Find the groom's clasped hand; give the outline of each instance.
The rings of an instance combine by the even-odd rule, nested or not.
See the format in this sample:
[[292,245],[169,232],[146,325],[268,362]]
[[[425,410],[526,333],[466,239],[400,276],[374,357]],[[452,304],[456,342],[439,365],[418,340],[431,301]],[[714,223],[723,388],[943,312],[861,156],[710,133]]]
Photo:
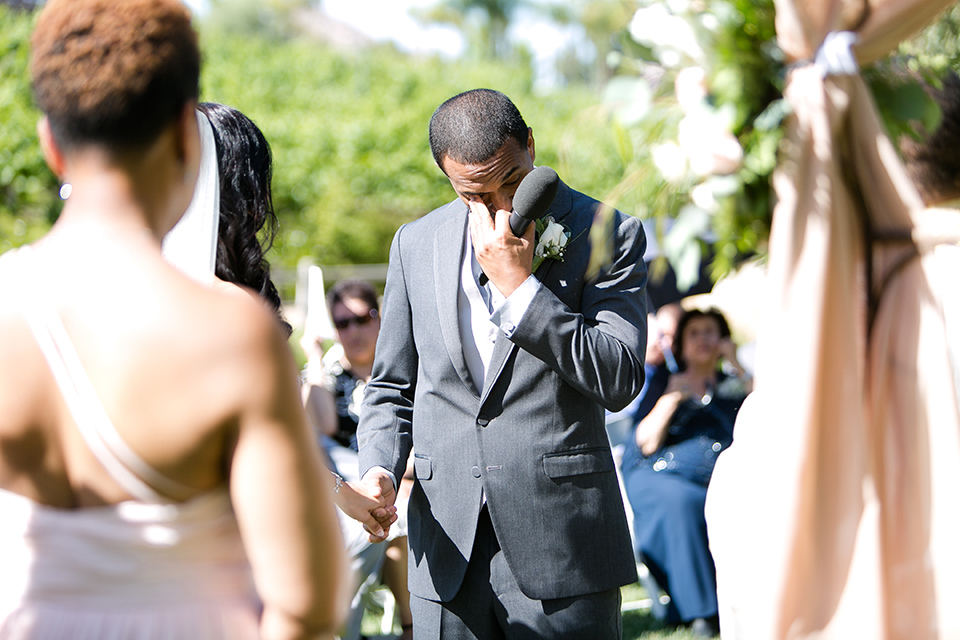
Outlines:
[[370,542],[381,542],[387,539],[390,527],[398,518],[395,505],[396,491],[390,478],[386,474],[382,476],[368,478],[358,483],[344,482],[340,490],[342,496],[337,505],[349,516],[362,524]]

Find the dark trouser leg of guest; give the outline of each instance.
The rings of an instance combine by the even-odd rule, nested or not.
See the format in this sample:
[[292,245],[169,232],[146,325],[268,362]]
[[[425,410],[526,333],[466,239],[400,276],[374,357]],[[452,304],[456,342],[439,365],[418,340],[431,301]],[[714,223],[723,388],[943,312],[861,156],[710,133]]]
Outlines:
[[476,539],[463,585],[457,595],[449,603],[437,603],[414,597],[412,601],[415,640],[560,640],[620,640],[622,633],[620,589],[569,598],[542,601],[529,599],[521,592],[499,546],[486,507],[481,512]]

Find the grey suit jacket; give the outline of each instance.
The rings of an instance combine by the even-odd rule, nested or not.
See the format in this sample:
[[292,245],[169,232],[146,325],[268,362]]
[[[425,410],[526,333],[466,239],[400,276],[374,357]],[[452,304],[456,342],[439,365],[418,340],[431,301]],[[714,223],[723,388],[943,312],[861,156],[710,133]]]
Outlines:
[[572,236],[563,261],[547,260],[535,274],[544,285],[515,329],[498,335],[482,391],[478,395],[462,353],[458,321],[458,290],[468,208],[458,199],[399,229],[392,243],[373,377],[366,388],[358,432],[361,474],[379,464],[400,477],[413,446],[416,482],[409,503],[410,589],[415,596],[448,602],[458,591],[470,556],[483,495],[502,551],[524,594],[537,600],[569,597],[610,589],[636,581],[635,561],[615,469],[604,426],[604,407],[615,411],[627,405],[643,386],[646,333],[644,235],[639,220],[615,212],[612,261],[592,281],[584,281],[590,255],[590,228],[598,202],[562,184],[548,215],[569,227]]

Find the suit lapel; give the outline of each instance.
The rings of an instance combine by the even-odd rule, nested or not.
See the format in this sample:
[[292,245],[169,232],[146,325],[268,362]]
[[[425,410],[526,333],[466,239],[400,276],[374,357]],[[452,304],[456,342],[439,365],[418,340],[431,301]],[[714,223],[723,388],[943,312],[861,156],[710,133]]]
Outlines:
[[463,354],[459,325],[458,296],[467,220],[467,208],[458,200],[449,204],[445,213],[446,220],[435,230],[434,247],[434,271],[440,329],[445,346],[455,370],[466,386],[472,393],[477,394]]

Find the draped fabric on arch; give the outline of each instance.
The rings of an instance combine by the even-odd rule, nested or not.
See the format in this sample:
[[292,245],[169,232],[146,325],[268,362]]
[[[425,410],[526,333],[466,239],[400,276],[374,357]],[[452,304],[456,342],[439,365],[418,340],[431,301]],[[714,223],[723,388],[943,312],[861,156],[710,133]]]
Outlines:
[[776,0],[778,40],[793,65],[784,95],[793,109],[781,163],[774,177],[778,200],[771,233],[765,310],[758,339],[755,391],[740,411],[733,445],[718,461],[707,500],[708,527],[717,568],[723,638],[729,639],[830,638],[960,638],[960,509],[955,502],[960,480],[960,421],[944,324],[942,292],[932,265],[932,246],[960,239],[956,212],[930,217],[881,127],[868,89],[859,75],[830,75],[811,63],[829,31],[854,31],[859,40],[852,50],[861,66],[881,58],[952,4],[947,0]]

